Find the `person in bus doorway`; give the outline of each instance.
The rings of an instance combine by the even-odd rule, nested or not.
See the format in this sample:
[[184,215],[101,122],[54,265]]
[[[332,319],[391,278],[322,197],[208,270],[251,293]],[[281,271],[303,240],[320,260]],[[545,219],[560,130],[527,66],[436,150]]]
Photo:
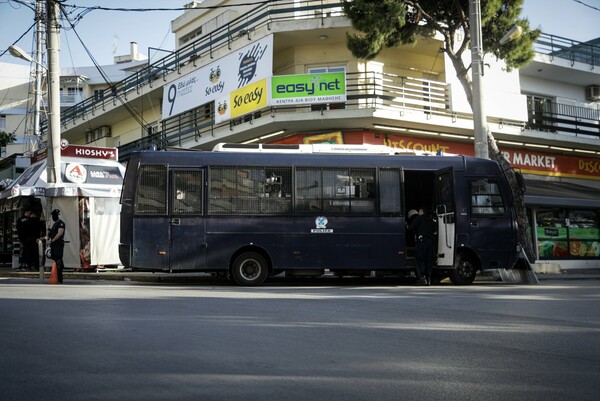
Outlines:
[[48,242],[50,246],[51,252],[50,258],[56,262],[58,282],[63,283],[63,271],[64,265],[63,261],[64,245],[65,223],[60,218],[60,209],[54,209],[51,213],[53,224],[50,230]]
[[408,226],[408,230],[413,232],[415,236],[415,254],[417,285],[431,285],[431,276],[433,268],[435,249],[435,236],[437,232],[434,220],[425,207],[420,207],[418,213]]

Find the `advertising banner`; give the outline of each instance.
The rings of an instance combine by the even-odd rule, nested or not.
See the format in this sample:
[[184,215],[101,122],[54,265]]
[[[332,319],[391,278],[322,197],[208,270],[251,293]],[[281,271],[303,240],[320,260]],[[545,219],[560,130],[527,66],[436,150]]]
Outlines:
[[226,120],[244,115],[245,114],[251,113],[268,105],[268,98],[267,79],[261,79],[261,80],[236,90],[221,98],[215,101],[215,123],[217,124]]
[[162,119],[181,113],[222,97],[249,84],[268,77],[272,76],[273,52],[273,34],[252,43],[224,57],[166,85],[163,90]]
[[346,87],[345,72],[294,75],[272,76],[271,93],[271,105],[283,105],[314,104],[340,102],[346,102]]

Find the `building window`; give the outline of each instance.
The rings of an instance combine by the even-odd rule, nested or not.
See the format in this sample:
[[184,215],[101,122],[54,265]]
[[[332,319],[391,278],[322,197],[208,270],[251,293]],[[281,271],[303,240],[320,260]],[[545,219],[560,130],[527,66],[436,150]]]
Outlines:
[[90,131],[86,133],[86,143],[91,143],[100,139],[108,137],[111,137],[111,128],[108,126],[103,126],[96,129]]
[[4,130],[5,128],[6,130],[6,115],[0,115],[0,129]]
[[552,98],[535,95],[527,95],[528,119],[529,124],[532,129],[548,132],[555,132],[553,120],[556,117],[554,100]]
[[102,101],[104,98],[104,90],[102,89],[96,89],[98,90],[94,90],[93,95],[94,101]]

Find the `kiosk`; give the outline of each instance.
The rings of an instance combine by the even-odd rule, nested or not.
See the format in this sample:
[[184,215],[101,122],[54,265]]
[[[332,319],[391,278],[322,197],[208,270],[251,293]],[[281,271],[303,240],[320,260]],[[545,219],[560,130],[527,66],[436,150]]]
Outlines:
[[120,264],[118,253],[120,214],[120,205],[119,201],[125,169],[118,161],[118,150],[114,148],[91,147],[67,144],[61,147],[61,182],[56,184],[48,184],[46,180],[47,174],[46,149],[34,153],[31,158],[31,165],[14,181],[0,193],[0,208],[2,220],[2,231],[0,235],[0,251],[6,256],[10,254],[13,268],[19,268],[19,244],[15,229],[17,219],[28,209],[34,210],[48,230],[53,224],[49,211],[58,208],[61,212],[61,218],[66,224],[64,259],[65,268],[93,270],[99,267],[116,266]]

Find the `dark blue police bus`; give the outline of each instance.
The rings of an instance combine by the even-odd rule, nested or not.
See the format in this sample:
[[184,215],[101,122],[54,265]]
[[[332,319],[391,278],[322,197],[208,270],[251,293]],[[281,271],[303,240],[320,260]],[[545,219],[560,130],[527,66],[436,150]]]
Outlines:
[[180,272],[208,272],[227,275],[240,285],[260,285],[270,276],[285,272],[286,276],[319,276],[327,273],[341,276],[363,275],[385,276],[410,275],[414,268],[412,235],[406,231],[406,213],[423,205],[434,212],[438,224],[437,255],[434,282],[449,277],[454,284],[471,284],[478,270],[514,267],[519,255],[518,233],[511,193],[506,177],[495,161],[459,156],[429,156],[391,153],[388,148],[366,145],[292,145],[220,144],[211,152],[169,151],[135,151],[129,159],[123,184],[119,254],[123,265],[134,270]]

